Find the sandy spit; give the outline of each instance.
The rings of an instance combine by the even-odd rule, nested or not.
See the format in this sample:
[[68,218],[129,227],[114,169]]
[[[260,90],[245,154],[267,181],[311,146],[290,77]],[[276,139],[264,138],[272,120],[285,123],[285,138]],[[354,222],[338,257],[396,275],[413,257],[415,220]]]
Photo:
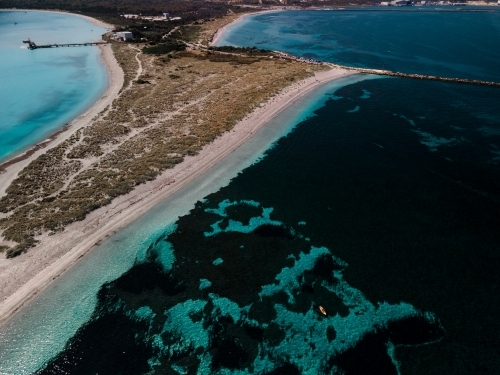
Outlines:
[[[64,231],[51,236],[44,235],[37,247],[30,249],[27,253],[13,259],[0,258],[0,324],[5,323],[27,302],[43,290],[54,280],[68,270],[82,257],[103,240],[137,219],[161,201],[165,199],[202,173],[206,172],[219,161],[243,144],[253,133],[302,96],[330,81],[355,74],[337,67],[327,71],[317,72],[314,76],[293,84],[256,109],[236,125],[234,129],[224,134],[202,149],[198,155],[188,157],[181,163],[163,173],[154,180],[138,186],[131,192],[115,199],[107,206],[99,208],[91,213],[82,221],[70,224]],[[86,112],[73,121],[69,130],[62,133],[45,148],[37,151],[26,159],[7,167],[0,180],[0,196],[4,194],[6,188],[23,168],[47,149],[61,143],[79,129],[90,124],[92,118],[105,108],[116,97],[123,84],[123,73],[114,57],[110,46],[102,46],[101,54],[109,73],[110,84],[105,94]]]

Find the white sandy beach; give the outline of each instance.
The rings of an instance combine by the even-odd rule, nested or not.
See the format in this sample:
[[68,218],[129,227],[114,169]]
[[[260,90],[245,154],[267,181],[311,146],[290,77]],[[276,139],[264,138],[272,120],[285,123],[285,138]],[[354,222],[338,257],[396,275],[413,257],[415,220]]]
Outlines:
[[[266,124],[275,116],[293,103],[299,98],[327,82],[350,75],[355,73],[335,67],[331,70],[319,72],[315,76],[293,84],[256,109],[230,131],[202,149],[198,155],[188,157],[181,163],[161,174],[156,180],[137,186],[132,192],[115,199],[112,203],[89,214],[83,221],[72,223],[63,231],[51,236],[44,235],[37,247],[30,249],[27,253],[12,259],[0,258],[0,323],[5,322],[28,301],[45,288],[55,279],[73,266],[81,258],[102,240],[106,238],[138,218],[161,201],[167,198],[200,174],[205,172],[249,139],[256,130]],[[110,83],[106,93],[85,113],[73,121],[69,130],[61,134],[44,149],[39,150],[28,158],[8,167],[1,176],[0,187],[0,196],[4,194],[5,190],[21,170],[34,159],[51,147],[61,143],[79,129],[88,125],[93,117],[107,106],[118,94],[123,84],[123,73],[112,53],[110,46],[103,46],[102,56],[108,71]]]
[[233,21],[227,24],[221,28],[217,30],[210,43],[212,46],[217,44],[217,43],[227,31],[229,27],[243,20],[248,17],[256,14],[271,13],[283,11],[284,10],[265,10],[267,11],[263,11],[252,13],[247,13],[243,14],[239,17]]

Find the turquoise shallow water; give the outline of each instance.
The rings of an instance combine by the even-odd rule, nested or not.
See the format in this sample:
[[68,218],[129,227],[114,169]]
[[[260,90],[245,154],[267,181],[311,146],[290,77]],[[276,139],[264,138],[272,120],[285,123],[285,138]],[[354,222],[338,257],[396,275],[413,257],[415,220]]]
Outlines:
[[98,40],[106,30],[96,26],[81,17],[60,13],[38,12],[0,11],[0,32],[2,36],[0,40],[0,79],[2,83],[0,87],[0,156],[1,161],[27,148],[58,130],[92,105],[105,90],[108,83],[106,70],[99,58],[99,51],[97,47],[63,48],[28,50],[22,41],[30,37],[36,44],[79,42]]
[[[105,243],[37,299],[0,334],[0,372],[54,374],[304,374],[497,374],[500,367],[498,308],[500,225],[500,92],[494,88],[355,76],[326,86],[294,104],[222,163]],[[277,49],[298,54],[303,48],[316,57],[342,55],[342,62],[367,66],[392,59],[384,52],[388,43],[398,54],[392,69],[401,70],[407,65],[428,74],[449,71],[495,80],[499,72],[488,68],[500,63],[497,53],[498,35],[492,32],[494,40],[479,38],[481,30],[499,30],[497,13],[471,14],[475,22],[468,23],[470,39],[457,40],[437,61],[434,55],[447,46],[436,35],[448,35],[464,26],[462,14],[345,12],[340,22],[329,20],[330,12],[289,12],[258,15],[235,27],[227,37],[266,40],[272,35]],[[420,24],[427,41],[415,63],[415,49],[401,34],[404,24],[400,17],[409,17],[408,30]],[[466,55],[462,44],[473,45],[477,60]],[[497,64],[484,65],[480,51]],[[332,48],[332,35],[344,41]],[[45,319],[57,312],[57,319]],[[320,304],[328,313],[321,315]]]

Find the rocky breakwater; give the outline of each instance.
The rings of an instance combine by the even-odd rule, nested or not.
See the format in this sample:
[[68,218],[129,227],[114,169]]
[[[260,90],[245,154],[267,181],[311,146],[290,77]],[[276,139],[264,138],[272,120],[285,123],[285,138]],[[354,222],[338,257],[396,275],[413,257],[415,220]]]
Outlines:
[[500,87],[500,82],[495,82],[485,81],[460,78],[452,78],[436,76],[416,74],[396,72],[385,70],[372,69],[352,67],[328,63],[329,66],[336,67],[348,70],[355,71],[362,74],[371,74],[388,76],[401,77],[415,79],[436,81],[478,85],[487,86],[493,86]]

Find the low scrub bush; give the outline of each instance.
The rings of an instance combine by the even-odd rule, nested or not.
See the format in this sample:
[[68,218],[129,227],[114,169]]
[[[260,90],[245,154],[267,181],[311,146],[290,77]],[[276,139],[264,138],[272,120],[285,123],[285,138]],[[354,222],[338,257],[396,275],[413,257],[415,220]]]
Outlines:
[[161,43],[154,46],[148,47],[144,47],[142,51],[146,54],[152,54],[157,55],[168,54],[175,51],[183,51],[187,48],[186,47],[185,43],[176,41],[172,41],[169,43]]

